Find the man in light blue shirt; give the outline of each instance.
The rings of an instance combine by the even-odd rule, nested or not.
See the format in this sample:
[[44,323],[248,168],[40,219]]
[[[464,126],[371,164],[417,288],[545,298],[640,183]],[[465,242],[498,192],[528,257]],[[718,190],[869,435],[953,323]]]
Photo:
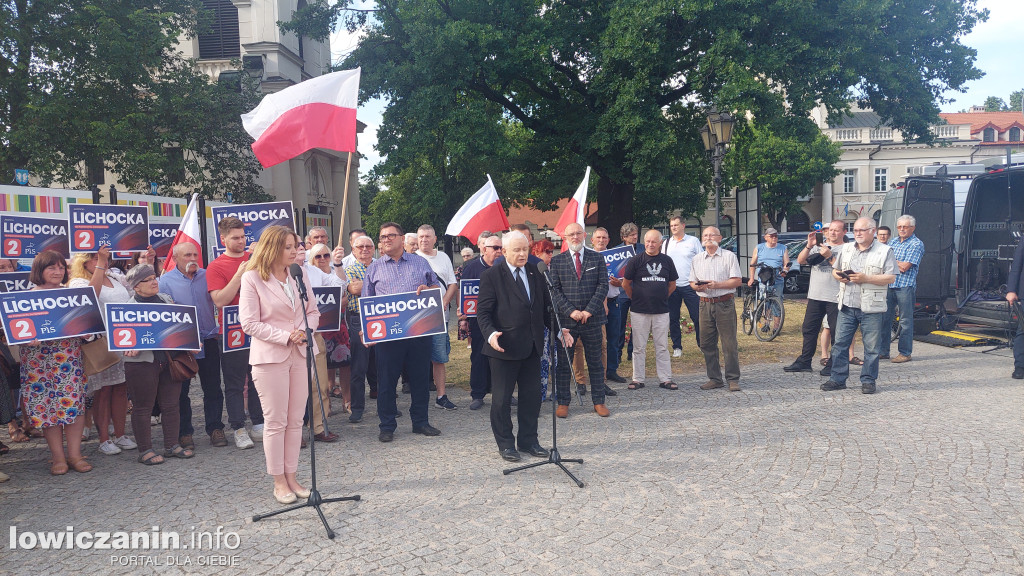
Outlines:
[[[160,292],[167,294],[178,304],[192,305],[196,307],[202,350],[196,354],[203,397],[205,427],[212,445],[218,447],[227,446],[222,417],[224,406],[224,396],[221,388],[220,367],[220,349],[219,330],[215,318],[214,305],[208,291],[206,272],[198,265],[199,252],[195,245],[188,243],[181,243],[174,246],[173,253],[175,268],[162,274],[159,280]],[[188,382],[182,382],[180,398],[180,444],[184,447],[191,443],[194,432]]]
[[[891,359],[891,363],[904,363],[911,360],[913,341],[913,314],[916,292],[916,280],[921,260],[926,252],[923,243],[914,233],[916,226],[916,219],[908,214],[897,218],[897,237],[889,241],[889,245],[893,250],[897,265],[897,274],[894,282],[889,285],[887,296],[887,317],[886,328],[891,327],[898,305],[900,320],[900,335],[898,341],[898,356]],[[885,343],[885,352],[880,358],[889,358],[891,347],[891,338],[886,338]]]

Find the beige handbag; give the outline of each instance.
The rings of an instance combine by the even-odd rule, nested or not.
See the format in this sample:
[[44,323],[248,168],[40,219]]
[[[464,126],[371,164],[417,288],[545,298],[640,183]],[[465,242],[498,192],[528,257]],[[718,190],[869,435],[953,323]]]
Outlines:
[[106,339],[102,336],[98,336],[90,342],[84,342],[81,346],[85,372],[87,376],[95,375],[113,366],[119,362],[121,358],[120,354],[108,351]]

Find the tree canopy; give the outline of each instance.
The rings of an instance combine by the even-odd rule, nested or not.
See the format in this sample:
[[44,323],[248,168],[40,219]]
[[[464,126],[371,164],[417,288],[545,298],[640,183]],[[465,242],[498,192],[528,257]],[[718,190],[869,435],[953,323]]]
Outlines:
[[1022,108],[1022,97],[1024,97],[1024,90],[1018,90],[1010,93],[1009,98],[1009,104],[1001,98],[996,96],[991,96],[987,97],[983,105],[985,110],[990,112],[1001,111],[1020,111]]
[[[352,0],[342,0],[331,6],[313,5],[284,27],[320,39],[340,24],[365,31],[360,45],[342,62],[343,67],[363,66],[362,99],[384,96],[389,102],[382,129],[392,140],[383,146],[391,153],[410,146],[402,157],[422,157],[433,144],[405,129],[405,121],[426,112],[427,126],[441,126],[436,115],[458,122],[469,106],[484,121],[500,123],[511,153],[506,162],[479,166],[476,182],[489,170],[503,195],[545,206],[571,194],[588,164],[594,169],[600,222],[612,231],[629,219],[644,225],[662,221],[671,209],[693,214],[705,208],[711,178],[698,133],[709,108],[751,112],[756,118],[788,116],[802,119],[820,102],[834,115],[847,109],[852,101],[875,110],[886,124],[926,142],[944,93],[982,75],[974,66],[976,52],[959,42],[988,12],[977,10],[976,0],[822,0],[799,2],[776,0],[654,0],[528,1],[378,0],[373,11],[354,10]],[[469,155],[493,147],[494,128],[453,135]],[[380,173],[393,175],[412,168],[405,158],[392,166],[390,154]],[[391,180],[395,194],[415,202],[410,188]],[[464,107],[431,106],[456,97],[463,98]],[[457,207],[465,196],[445,204]],[[498,116],[487,105],[501,107]]]
[[209,197],[221,197],[230,189],[241,202],[266,196],[255,180],[259,166],[249,148],[251,140],[242,128],[238,115],[256,105],[256,93],[213,83],[177,50],[177,41],[198,33],[210,15],[200,0],[4,0],[0,2],[0,174],[9,179],[14,168],[27,168],[46,183],[90,182],[89,167],[106,167],[133,191],[144,191],[150,182],[159,182],[163,192],[173,194],[187,188]]

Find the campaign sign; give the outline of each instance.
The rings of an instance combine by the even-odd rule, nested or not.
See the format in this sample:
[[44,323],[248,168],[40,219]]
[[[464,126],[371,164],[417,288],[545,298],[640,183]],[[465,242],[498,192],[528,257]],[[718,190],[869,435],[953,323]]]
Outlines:
[[191,305],[129,302],[130,303],[105,303],[106,332],[109,351],[141,350],[179,350],[200,351],[200,342],[196,307]]
[[79,288],[63,288],[4,293],[0,295],[0,315],[8,343],[21,344],[37,340],[41,341],[72,337],[104,332],[103,317],[97,303],[95,292],[92,287]]
[[315,297],[320,314],[319,324],[315,332],[331,332],[340,330],[342,318],[341,302],[342,298],[342,289],[339,285],[332,287],[313,287],[312,290]]
[[94,252],[103,246],[109,246],[112,251],[130,252],[145,251],[149,244],[149,224],[147,207],[141,206],[70,204],[68,208],[68,224],[71,241],[70,249],[71,253]]
[[423,289],[419,296],[414,292],[382,296],[362,296],[359,301],[360,324],[363,334],[363,343],[374,343],[412,338],[445,333],[447,329],[445,324],[442,303],[442,293],[439,288]]
[[609,271],[609,277],[623,278],[624,270],[626,262],[635,255],[635,250],[633,246],[628,245],[601,251],[600,253],[604,258]]
[[232,352],[249,349],[251,344],[251,337],[243,332],[241,327],[239,317],[239,306],[235,305],[221,307],[222,313],[222,352]]
[[179,226],[178,224],[166,223],[150,223],[149,228],[149,241],[159,258],[166,258],[170,250],[171,245],[176,236]]
[[30,290],[36,286],[29,281],[30,272],[26,271],[20,271],[18,272],[0,273],[0,286],[3,292],[16,292]]
[[[215,230],[223,218],[230,216],[234,216],[243,222],[245,226],[246,242],[247,246],[257,241],[267,227],[281,225],[293,230],[295,230],[292,204],[291,200],[256,204],[219,206],[211,208]],[[218,233],[217,246],[224,248]]]
[[467,279],[459,281],[459,302],[458,306],[459,314],[466,317],[476,317],[477,313],[477,303],[479,291],[480,279]]
[[63,220],[15,215],[0,215],[0,250],[3,258],[33,258],[40,253],[46,250],[54,250],[66,258],[70,257],[67,222]]

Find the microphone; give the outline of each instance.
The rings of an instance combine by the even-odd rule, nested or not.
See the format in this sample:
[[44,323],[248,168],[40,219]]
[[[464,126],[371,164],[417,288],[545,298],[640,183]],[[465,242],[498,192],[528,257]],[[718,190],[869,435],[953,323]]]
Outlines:
[[550,278],[548,274],[548,266],[542,261],[536,264],[539,272],[544,276],[546,282],[549,286],[552,284]]
[[300,297],[304,302],[308,300],[306,292],[306,288],[303,281],[303,271],[301,266],[293,262],[289,267],[289,273],[295,280],[297,284]]

